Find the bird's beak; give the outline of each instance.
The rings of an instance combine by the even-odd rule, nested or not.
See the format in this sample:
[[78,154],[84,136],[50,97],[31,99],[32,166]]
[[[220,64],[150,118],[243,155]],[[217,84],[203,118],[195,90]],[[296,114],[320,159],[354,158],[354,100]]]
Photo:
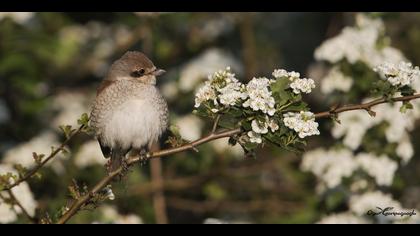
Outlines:
[[156,69],[151,73],[155,76],[159,76],[165,73],[166,71],[162,69]]

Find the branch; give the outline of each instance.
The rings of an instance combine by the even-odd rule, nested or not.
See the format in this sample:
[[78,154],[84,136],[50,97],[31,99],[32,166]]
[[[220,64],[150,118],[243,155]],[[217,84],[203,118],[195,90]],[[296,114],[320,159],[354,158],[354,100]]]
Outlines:
[[63,143],[46,158],[39,164],[26,173],[23,177],[21,177],[12,184],[6,186],[0,191],[7,191],[17,186],[21,183],[28,180],[30,178],[34,175],[44,166],[60,152],[64,149],[65,146],[69,143],[71,139],[79,133],[81,132],[84,127],[84,125],[82,125],[66,139]]
[[[154,158],[158,158],[193,149],[197,146],[220,138],[229,137],[244,132],[239,128],[228,130],[221,132],[213,132],[206,136],[190,143],[177,147],[146,154],[146,156],[136,156],[130,157],[127,161],[127,166],[129,167],[139,162]],[[58,221],[57,224],[64,224],[73,216],[96,194],[105,187],[116,177],[122,174],[125,168],[121,167],[110,173],[98,183],[93,188],[89,193],[76,200]],[[329,111],[321,112],[315,114],[315,118],[324,118],[333,116],[339,113],[354,110],[364,110],[372,112],[370,109],[374,106],[392,101],[396,102],[409,101],[415,99],[420,98],[420,94],[410,96],[406,96],[388,99],[383,98],[377,99],[371,102],[357,105],[346,105],[339,108],[336,108]]]
[[22,212],[31,222],[36,224],[37,222],[37,220],[28,213],[28,212],[19,201],[11,190],[9,190],[7,191],[14,204],[15,204],[20,208]]
[[[217,133],[212,133],[202,138],[190,143],[186,144],[182,146],[159,151],[150,153],[145,156],[147,157],[142,156],[138,157],[130,157],[127,161],[127,166],[129,167],[139,162],[153,158],[157,158],[193,149],[197,146],[208,142],[213,140],[222,138],[226,137],[230,137],[243,131],[239,128],[236,129],[229,130]],[[110,173],[98,183],[97,183],[89,193],[76,200],[58,221],[57,224],[63,224],[65,223],[80,210],[81,207],[86,203],[96,194],[105,187],[116,177],[123,173],[124,169],[125,168],[121,167],[116,170]]]
[[345,105],[341,107],[333,109],[332,110],[318,113],[315,114],[315,118],[322,118],[334,116],[336,114],[341,113],[346,111],[357,110],[365,110],[371,113],[371,108],[374,106],[392,101],[393,102],[400,102],[409,101],[420,98],[420,94],[414,94],[416,95],[398,97],[389,99],[383,98],[377,99],[370,102],[361,104],[353,105]]
[[217,129],[221,116],[222,115],[218,114],[215,119],[212,129],[212,133],[215,133]]

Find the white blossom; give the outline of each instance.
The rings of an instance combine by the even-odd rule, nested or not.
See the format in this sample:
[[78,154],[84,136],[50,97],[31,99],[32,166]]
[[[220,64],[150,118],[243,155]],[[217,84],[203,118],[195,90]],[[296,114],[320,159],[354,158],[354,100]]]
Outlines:
[[264,134],[268,133],[268,123],[265,121],[262,122],[255,119],[256,120],[253,120],[251,124],[252,130],[253,131],[256,133],[260,134]]
[[285,71],[287,70],[281,69],[276,69],[272,72],[272,76],[276,78],[277,79],[284,77],[289,77],[289,72]]
[[396,149],[396,153],[402,160],[405,165],[413,156],[414,154],[414,151],[413,146],[408,135],[405,135],[399,143]]
[[350,177],[357,168],[357,163],[353,160],[353,156],[352,152],[346,149],[334,150],[326,150],[319,148],[304,154],[301,166],[302,171],[310,171],[319,178],[322,182],[326,184],[328,188],[333,188],[340,184],[343,177]]
[[115,200],[115,196],[110,185],[108,185],[105,189],[106,193],[105,191],[105,196],[110,200]]
[[418,67],[413,67],[411,63],[401,61],[403,62],[401,62],[397,64],[386,62],[374,68],[374,72],[375,71],[380,73],[382,77],[386,78],[393,86],[402,86],[409,85],[413,83],[413,81],[418,80],[420,76],[420,71]]
[[251,122],[251,125],[252,131],[256,132],[254,133],[264,134],[268,133],[268,129],[270,129],[272,133],[273,132],[277,131],[279,129],[279,125],[272,119],[271,119],[267,116],[266,115],[263,121],[260,121],[256,119]]
[[284,119],[283,120],[285,126],[297,132],[300,138],[305,138],[306,136],[319,135],[320,133],[318,129],[318,124],[315,120],[314,114],[311,112],[305,111],[307,112],[301,111],[300,113],[296,113],[290,112],[283,115]]
[[[216,105],[221,104],[226,106],[230,106],[234,105],[241,99],[243,100],[247,98],[247,94],[245,92],[245,86],[236,79],[234,74],[230,72],[230,67],[228,67],[224,70],[217,71],[213,74],[208,76],[208,80],[205,82],[204,86],[200,88],[196,94],[195,103],[195,107],[200,107],[201,103],[209,100],[213,100],[213,104]],[[214,113],[218,112],[218,109],[213,111]]]
[[343,142],[345,145],[353,150],[357,149],[360,145],[363,137],[368,129],[372,127],[379,122],[377,121],[379,120],[371,118],[367,112],[359,110],[355,111],[350,111],[338,114],[338,118],[341,122],[341,124],[335,123],[332,130],[332,134],[334,138],[339,138],[344,136]]
[[314,80],[305,78],[300,78],[300,73],[294,71],[290,72],[287,71],[283,69],[275,69],[272,74],[276,79],[278,79],[286,77],[292,82],[290,86],[295,94],[306,93],[310,93],[313,88],[315,88],[315,84]]
[[268,122],[268,126],[271,130],[273,132],[277,131],[279,129],[279,125],[272,119],[271,118]]
[[258,144],[262,143],[262,139],[261,134],[257,133],[253,131],[249,131],[247,134],[250,139],[250,142],[254,143],[258,143]]
[[378,157],[370,153],[361,153],[356,156],[356,160],[362,169],[372,177],[373,177],[378,185],[387,186],[391,185],[394,177],[394,174],[398,166],[396,162],[391,160],[387,156],[383,155]]
[[271,92],[268,88],[271,83],[269,79],[263,77],[261,78],[253,78],[246,86],[246,91],[249,97],[242,105],[245,107],[249,107],[255,111],[259,110],[266,114],[270,115],[270,116],[274,115],[275,111],[275,101],[273,97]]
[[375,207],[379,207],[383,209],[387,207],[394,207],[395,209],[396,210],[401,209],[401,204],[393,199],[390,194],[385,194],[380,191],[375,191],[371,192],[367,192],[360,195],[355,195],[350,198],[349,205],[351,211],[359,215],[364,215],[370,210],[379,210]]
[[243,92],[240,90],[244,90],[244,86],[240,83],[234,78],[230,79],[229,81],[225,87],[218,89],[219,94],[220,92],[219,99],[221,104],[226,105],[231,105],[229,106],[235,105],[238,100],[242,99],[242,100],[247,98],[247,94]]
[[298,78],[294,80],[293,81],[290,85],[290,86],[295,94],[306,93],[310,93],[315,86],[315,84],[314,80],[305,78],[302,79]]
[[336,90],[337,91],[347,92],[349,91],[353,84],[353,79],[345,75],[336,67],[332,68],[324,79],[322,79],[321,86],[321,92],[325,94],[329,94]]
[[204,85],[197,90],[195,97],[195,107],[198,108],[201,104],[202,103],[209,100],[213,100],[213,101],[216,106],[217,102],[217,97],[216,92],[212,87],[209,81],[206,81]]
[[356,26],[352,27],[345,27],[340,34],[327,40],[319,47],[315,51],[315,58],[318,60],[325,60],[332,63],[336,63],[345,58],[349,63],[353,64],[358,61],[361,61],[373,68],[384,61],[395,62],[405,59],[397,49],[387,46],[381,47],[377,47],[378,40],[383,33],[384,29],[383,22],[379,19],[373,19],[368,17],[363,14],[358,14],[356,17]]

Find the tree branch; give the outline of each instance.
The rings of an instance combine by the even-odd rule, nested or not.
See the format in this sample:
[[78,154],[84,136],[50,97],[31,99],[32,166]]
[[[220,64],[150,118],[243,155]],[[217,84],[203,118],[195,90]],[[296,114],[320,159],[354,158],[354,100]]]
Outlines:
[[32,223],[36,224],[37,222],[38,221],[27,212],[29,211],[27,211],[16,197],[12,191],[13,190],[9,190],[7,191],[14,204],[15,204],[20,208],[22,212]]
[[416,95],[398,97],[389,99],[383,98],[377,99],[370,102],[361,104],[353,105],[345,105],[341,107],[333,109],[332,110],[318,113],[315,114],[315,118],[321,118],[330,117],[336,114],[341,113],[346,111],[357,110],[365,110],[369,112],[371,112],[371,108],[374,106],[385,103],[392,102],[400,102],[409,101],[420,98],[420,94],[414,94]]
[[215,119],[212,129],[212,133],[215,133],[217,129],[221,116],[222,115],[218,114]]
[[[219,138],[230,137],[234,135],[242,132],[240,128],[236,128],[238,129],[229,130],[217,133],[212,133],[202,138],[190,143],[186,144],[182,146],[159,151],[150,153],[145,156],[135,157],[130,157],[127,161],[128,168],[136,163],[153,158],[157,158],[181,152],[188,150],[193,149],[197,146]],[[57,222],[59,224],[63,224],[65,223],[80,210],[81,207],[86,203],[96,194],[110,183],[113,179],[119,175],[125,170],[121,167],[114,171],[110,173],[103,179],[99,183],[95,185],[91,191],[80,198],[74,202],[71,206]]]
[[[190,143],[177,147],[150,153],[145,156],[136,156],[130,157],[127,161],[128,168],[138,162],[154,158],[158,158],[185,151],[192,149],[195,149],[195,147],[219,138],[229,137],[244,132],[239,128],[218,132],[213,132],[206,136]],[[64,224],[73,216],[96,194],[105,187],[116,177],[123,173],[124,169],[125,168],[121,167],[110,173],[98,183],[93,188],[89,193],[76,200],[58,221],[57,224]],[[370,102],[356,105],[347,105],[337,108],[329,110],[331,111],[320,112],[315,114],[316,119],[330,117],[343,112],[354,110],[363,110],[370,111],[371,107],[384,103],[387,103],[391,101],[398,102],[409,101],[415,99],[420,98],[420,94],[414,94],[416,95],[406,96],[388,99],[382,98],[374,100]]]
[[84,127],[84,125],[82,125],[65,140],[62,144],[47,157],[39,164],[26,173],[23,177],[21,177],[12,184],[6,186],[0,191],[7,191],[17,186],[21,183],[28,180],[30,178],[34,175],[44,166],[60,152],[64,149],[65,146],[69,143],[71,139],[79,133],[81,132]]

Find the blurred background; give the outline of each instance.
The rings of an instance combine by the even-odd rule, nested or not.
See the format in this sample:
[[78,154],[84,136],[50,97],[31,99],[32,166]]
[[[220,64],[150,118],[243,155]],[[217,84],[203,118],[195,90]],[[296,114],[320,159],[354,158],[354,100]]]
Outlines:
[[[194,93],[207,76],[217,70],[230,66],[242,82],[261,76],[269,76],[276,67],[296,71],[319,82],[325,74],[325,67],[313,58],[315,50],[327,39],[338,35],[345,26],[354,25],[356,13],[22,13],[0,13],[0,163],[6,165],[19,163],[27,167],[33,166],[32,152],[49,154],[52,146],[58,146],[64,138],[58,126],[63,125],[77,126],[77,120],[82,113],[89,113],[97,87],[105,75],[110,64],[128,50],[138,50],[147,54],[157,66],[168,72],[158,80],[158,85],[169,105],[171,124],[177,125],[183,138],[190,140],[199,138],[211,129],[211,122],[193,115]],[[96,210],[80,212],[70,223],[210,223],[214,222],[245,223],[315,223],[328,213],[339,212],[346,209],[343,198],[320,196],[317,191],[317,179],[313,174],[301,171],[302,156],[276,148],[266,147],[259,149],[256,158],[246,158],[240,147],[230,147],[224,139],[200,146],[200,152],[186,152],[134,167],[123,181],[113,184],[114,200],[107,201]],[[41,171],[42,178],[29,180],[30,193],[34,210],[39,215],[54,215],[69,199],[68,185],[74,180],[90,187],[105,175],[103,158],[96,140],[88,135],[80,135],[67,146],[71,153],[62,155]],[[392,46],[401,50],[405,57],[416,65],[420,65],[420,13],[376,13],[384,22]],[[407,165],[399,167],[394,181],[387,191],[406,208],[420,208],[420,180],[419,135],[416,125],[410,133],[415,153]],[[335,139],[330,135],[331,121],[321,121],[321,136],[309,138],[308,150],[332,145]],[[327,110],[332,101],[318,89],[307,98],[313,112]],[[7,222],[28,222],[23,216],[18,215]],[[359,102],[365,97],[360,97],[349,101]],[[168,146],[162,141],[161,147]]]

